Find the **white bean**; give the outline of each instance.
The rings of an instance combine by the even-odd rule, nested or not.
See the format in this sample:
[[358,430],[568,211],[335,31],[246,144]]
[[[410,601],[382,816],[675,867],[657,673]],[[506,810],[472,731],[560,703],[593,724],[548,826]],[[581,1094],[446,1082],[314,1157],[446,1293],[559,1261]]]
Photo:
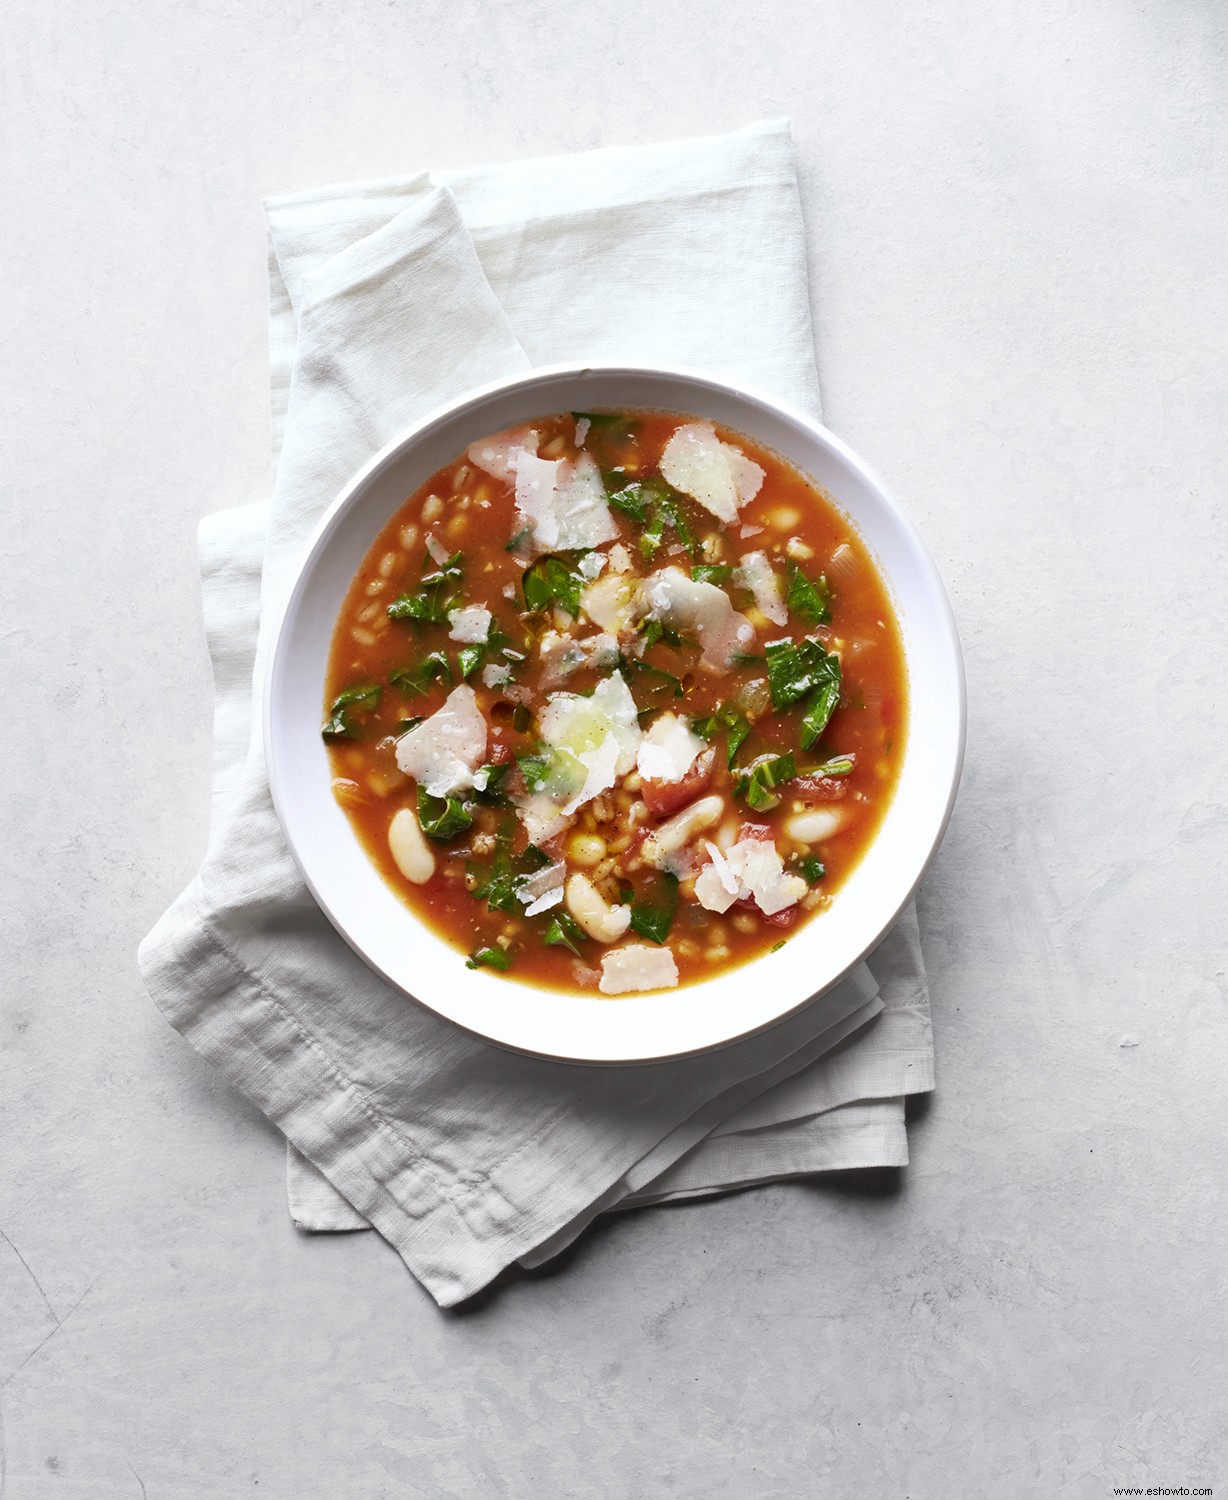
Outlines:
[[607,944],[615,942],[624,935],[630,924],[631,912],[629,906],[613,906],[607,903],[589,879],[580,873],[573,873],[566,883],[565,899],[568,910],[584,931],[597,942]]
[[588,868],[596,867],[605,860],[607,853],[605,840],[595,834],[579,833],[571,838],[568,848],[568,856],[575,864]]
[[829,807],[805,811],[793,814],[785,821],[785,831],[788,837],[806,845],[812,845],[832,836],[837,832],[844,821],[844,812],[839,809]]
[[435,871],[436,864],[435,855],[427,843],[413,810],[403,806],[391,819],[388,830],[389,849],[400,872],[413,883],[421,885],[430,880]]
[[738,842],[740,831],[740,823],[737,817],[732,815],[724,820],[714,836],[714,843],[723,851],[727,850]]
[[649,864],[660,869],[670,856],[681,849],[699,834],[719,821],[725,810],[725,802],[721,797],[713,795],[699,799],[667,821],[642,843],[642,857]]
[[404,786],[407,780],[406,776],[394,767],[374,770],[367,778],[368,787],[376,796],[383,797],[388,795]]

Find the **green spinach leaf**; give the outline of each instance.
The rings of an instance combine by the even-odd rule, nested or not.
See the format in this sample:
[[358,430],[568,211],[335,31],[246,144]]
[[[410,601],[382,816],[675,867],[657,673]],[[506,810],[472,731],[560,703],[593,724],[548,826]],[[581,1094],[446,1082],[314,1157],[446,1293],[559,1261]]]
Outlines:
[[559,557],[550,556],[539,559],[527,570],[521,583],[526,607],[531,612],[541,612],[556,603],[574,617],[579,614],[579,597],[585,581],[579,574],[572,572]]
[[802,774],[815,777],[842,777],[851,774],[855,765],[855,756],[851,754],[835,756],[815,768],[806,768]]
[[832,682],[839,683],[839,658],[827,653],[819,640],[807,636],[800,642],[786,640],[771,642],[765,647],[769,684],[773,704],[778,708],[790,706],[816,688]]
[[731,769],[738,751],[751,732],[750,722],[744,712],[732,704],[722,702],[712,714],[692,721],[691,727],[696,734],[709,741],[721,730],[725,731],[727,738],[727,764]]
[[794,758],[791,752],[780,755],[763,757],[751,766],[735,774],[734,789],[741,796],[754,811],[769,811],[778,805],[781,799],[776,789],[779,785],[794,778],[797,774]]
[[437,842],[446,842],[470,827],[474,819],[457,796],[437,797],[429,795],[423,787],[419,786],[417,796],[418,818],[423,834]]
[[446,653],[434,650],[415,666],[396,669],[389,675],[392,686],[417,695],[425,695],[435,681],[446,681],[450,683],[453,679],[451,668]]
[[568,913],[561,911],[553,916],[546,930],[544,941],[549,946],[564,946],[577,957],[583,957],[579,945],[586,940],[586,935],[576,922]]
[[508,951],[498,947],[484,947],[475,951],[466,961],[466,967],[472,969],[487,967],[505,973],[512,965],[512,956]]
[[798,616],[813,626],[830,623],[830,597],[826,579],[823,575],[816,581],[809,580],[796,564],[791,563],[788,572],[787,607],[790,613]]
[[678,878],[666,872],[657,884],[650,897],[637,899],[632,903],[630,925],[632,930],[656,944],[663,944],[669,933],[678,902]]
[[322,727],[322,736],[326,741],[355,736],[356,726],[351,715],[352,711],[370,712],[377,708],[382,694],[382,686],[374,683],[364,683],[349,687],[335,698]]

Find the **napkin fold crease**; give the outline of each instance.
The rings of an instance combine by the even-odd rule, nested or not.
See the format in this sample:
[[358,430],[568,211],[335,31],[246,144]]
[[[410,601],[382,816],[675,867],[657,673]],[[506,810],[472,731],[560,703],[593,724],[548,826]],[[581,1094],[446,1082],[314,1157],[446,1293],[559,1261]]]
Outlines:
[[465,1034],[403,997],[366,968],[318,911],[288,853],[270,801],[256,713],[269,630],[315,522],[353,472],[400,430],[471,387],[546,361],[694,364],[819,413],[800,208],[787,124],[769,121],[723,137],[346,186],[269,200],[270,372],[277,471],[272,498],[207,517],[200,529],[203,612],[215,683],[214,787],[209,848],[199,874],[141,945],[140,966],[151,995],[173,1025],[267,1114],[288,1137],[287,1187],[293,1221],[305,1230],[377,1229],[441,1306],[463,1301],[516,1260],[535,1266],[568,1245],[599,1213],[714,1193],[811,1172],[907,1162],[903,1096],[934,1087],[926,976],[912,907],[867,962],[811,1006],[760,1035],[703,1057],[622,1069],[578,1067],[510,1054]]

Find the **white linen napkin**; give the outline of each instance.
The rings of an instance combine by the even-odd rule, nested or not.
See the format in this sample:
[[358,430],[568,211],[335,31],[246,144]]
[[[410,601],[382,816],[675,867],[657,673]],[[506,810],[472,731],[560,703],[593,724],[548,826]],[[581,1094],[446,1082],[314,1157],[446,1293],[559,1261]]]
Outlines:
[[818,413],[801,218],[787,126],[777,121],[712,139],[333,188],[269,201],[271,366],[278,467],[273,500],[210,516],[201,527],[202,595],[216,690],[214,806],[209,848],[200,873],[142,944],[140,966],[153,999],[184,1036],[253,1099],[287,1135],[291,1214],[306,1229],[377,1228],[441,1306],[463,1301],[515,1260],[535,1265],[564,1246],[598,1213],[822,1170],[906,1163],[903,1096],[934,1087],[926,978],[912,909],[859,970],[821,1000],[762,1035],[701,1058],[624,1069],[576,1067],[515,1056],[470,1037],[407,1000],[364,967],[314,905],[284,845],[268,794],[258,716],[254,714],[268,630],[314,523],[353,471],[403,427],[470,387],[540,362],[621,360],[684,363],[749,382]]

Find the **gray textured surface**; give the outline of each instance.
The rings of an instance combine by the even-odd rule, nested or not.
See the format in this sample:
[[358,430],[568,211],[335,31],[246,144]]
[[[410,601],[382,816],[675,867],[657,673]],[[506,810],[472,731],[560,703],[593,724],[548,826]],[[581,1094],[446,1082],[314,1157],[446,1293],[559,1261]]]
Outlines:
[[[349,4],[20,4],[4,24],[2,653],[10,746],[4,784],[0,1261],[0,1496],[34,1497],[649,1496],[1103,1497],[1119,1484],[1228,1486],[1225,1293],[1225,665],[1228,35],[1215,3],[712,5],[704,8]],[[461,1316],[440,1315],[376,1238],[300,1239],[285,1219],[282,1141],[163,1026],[134,974],[135,943],[194,868],[207,831],[209,684],[193,589],[195,519],[267,484],[261,194],[337,179],[719,130],[777,112],[792,115],[804,184],[827,421],[877,466],[921,523],[951,587],[966,646],[972,721],[964,795],[921,907],[934,984],[940,1091],[913,1126],[914,1163],[902,1177],[782,1188],[612,1222],[551,1275],[514,1282]]]

